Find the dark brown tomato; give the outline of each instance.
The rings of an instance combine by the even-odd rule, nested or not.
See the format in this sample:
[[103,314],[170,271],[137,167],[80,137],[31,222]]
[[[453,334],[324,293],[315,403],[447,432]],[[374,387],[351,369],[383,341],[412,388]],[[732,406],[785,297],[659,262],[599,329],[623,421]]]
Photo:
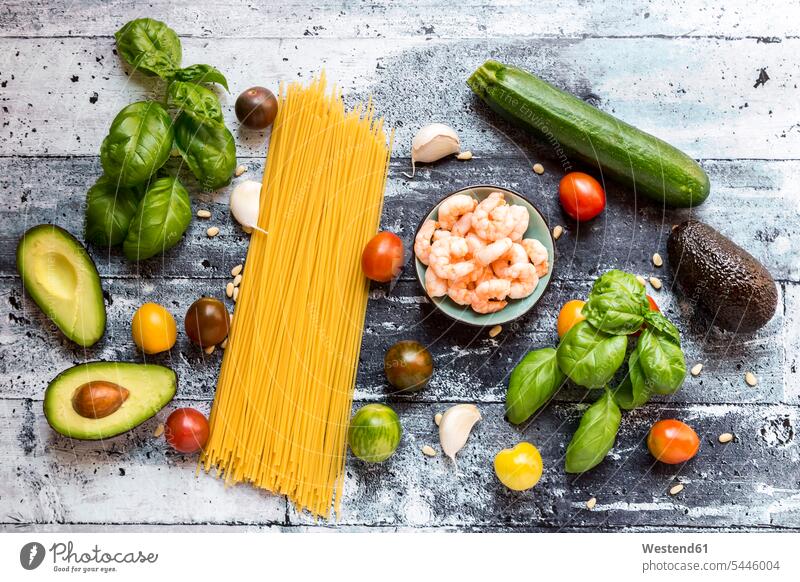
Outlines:
[[230,317],[224,304],[218,299],[207,297],[203,297],[193,303],[187,311],[185,321],[185,331],[192,342],[203,348],[219,344],[227,337],[229,330]]
[[273,123],[278,111],[278,101],[274,94],[267,88],[256,86],[246,90],[238,96],[235,105],[235,110],[237,118],[245,127],[252,129],[264,129]]
[[387,351],[384,360],[384,368],[387,379],[392,386],[400,391],[407,392],[416,392],[422,390],[427,384],[433,372],[433,361],[430,353],[420,342],[405,340],[392,345]]

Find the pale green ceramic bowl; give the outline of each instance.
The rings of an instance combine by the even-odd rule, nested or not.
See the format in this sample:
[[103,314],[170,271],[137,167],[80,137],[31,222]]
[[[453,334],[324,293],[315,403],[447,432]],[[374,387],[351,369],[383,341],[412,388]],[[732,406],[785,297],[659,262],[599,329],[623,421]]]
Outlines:
[[524,299],[509,300],[507,306],[498,312],[490,314],[478,314],[468,306],[460,306],[448,297],[433,298],[428,295],[424,282],[427,267],[415,257],[415,268],[418,280],[425,294],[434,305],[447,316],[459,322],[475,326],[491,326],[508,323],[524,315],[534,307],[548,287],[553,274],[555,258],[552,235],[541,212],[521,195],[506,188],[488,185],[469,186],[443,197],[424,218],[418,227],[417,232],[426,219],[437,220],[439,207],[445,199],[455,194],[469,194],[479,201],[485,199],[491,192],[498,191],[504,193],[507,203],[514,205],[521,205],[527,208],[530,216],[529,226],[523,238],[534,238],[540,241],[548,251],[549,272],[542,278],[533,293]]

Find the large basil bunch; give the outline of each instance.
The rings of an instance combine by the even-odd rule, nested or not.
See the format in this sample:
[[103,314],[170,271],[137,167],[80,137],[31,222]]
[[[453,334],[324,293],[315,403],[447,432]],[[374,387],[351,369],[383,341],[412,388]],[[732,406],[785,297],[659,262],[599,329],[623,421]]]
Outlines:
[[[115,118],[101,148],[101,163],[105,173],[87,193],[86,226],[87,239],[99,245],[116,245],[124,242],[124,254],[133,260],[144,259],[174,245],[188,226],[191,215],[185,189],[175,178],[168,189],[163,177],[151,183],[156,173],[166,162],[175,147],[204,189],[215,189],[228,184],[235,168],[236,155],[233,137],[224,124],[218,96],[200,83],[216,83],[228,89],[226,77],[212,65],[197,64],[181,68],[182,48],[177,34],[164,23],[144,17],[127,23],[115,35],[118,53],[135,71],[167,80],[167,106],[174,111],[175,121],[161,103],[150,101],[134,103],[124,108]],[[155,223],[156,219],[164,221],[160,226]],[[135,194],[146,191],[145,196]]]
[[[547,348],[528,353],[512,372],[506,399],[506,413],[509,420],[517,424],[525,421],[551,397],[562,383],[565,376],[577,385],[590,389],[604,388],[603,396],[586,411],[567,450],[566,470],[571,473],[587,471],[602,461],[612,447],[620,424],[620,409],[631,410],[645,404],[653,393],[668,394],[680,389],[686,374],[686,366],[677,328],[659,312],[650,310],[644,287],[633,275],[616,269],[604,274],[595,281],[582,312],[586,319],[574,325],[562,339],[557,349]],[[616,389],[608,386],[628,357],[627,371]]]

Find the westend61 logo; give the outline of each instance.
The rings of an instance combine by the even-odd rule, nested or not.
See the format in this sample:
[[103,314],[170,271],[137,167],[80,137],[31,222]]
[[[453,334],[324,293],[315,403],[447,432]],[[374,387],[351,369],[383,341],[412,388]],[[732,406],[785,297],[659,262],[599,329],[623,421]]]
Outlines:
[[35,542],[26,543],[20,550],[20,565],[27,570],[33,570],[41,566],[48,552],[52,558],[53,570],[57,572],[79,572],[83,573],[96,572],[106,573],[116,571],[116,564],[151,564],[157,562],[159,555],[155,553],[145,553],[141,551],[129,552],[105,552],[97,545],[86,551],[76,551],[72,540],[65,543],[60,542],[54,543],[47,551],[41,543]]

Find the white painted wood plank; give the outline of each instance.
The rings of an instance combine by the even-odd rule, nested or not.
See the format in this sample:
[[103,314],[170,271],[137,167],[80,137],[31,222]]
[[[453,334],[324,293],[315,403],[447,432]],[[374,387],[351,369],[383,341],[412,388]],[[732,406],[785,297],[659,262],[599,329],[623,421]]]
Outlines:
[[505,38],[519,36],[700,36],[763,37],[768,40],[778,37],[797,35],[791,5],[765,0],[729,0],[723,3],[677,0],[658,2],[647,0],[613,3],[597,0],[565,4],[556,0],[543,0],[533,3],[526,0],[471,0],[455,3],[442,0],[414,1],[413,6],[388,0],[343,2],[332,0],[292,0],[285,2],[242,0],[207,0],[201,3],[190,0],[156,0],[148,2],[146,11],[126,0],[52,0],[42,3],[19,0],[6,0],[0,15],[0,36],[108,36],[129,19],[145,15],[168,22],[180,35],[210,37],[263,37],[400,38],[414,36],[433,38]]
[[[429,459],[419,451],[424,443],[439,449],[433,415],[447,405],[441,404],[395,404],[405,432],[397,454],[387,463],[369,466],[349,456],[341,526],[488,528],[597,528],[635,526],[748,526],[797,527],[800,519],[799,454],[794,435],[798,420],[798,407],[752,405],[738,406],[646,407],[624,417],[617,445],[600,467],[578,478],[563,473],[563,452],[583,407],[572,405],[551,405],[523,430],[503,421],[501,405],[480,405],[483,417],[459,456],[459,472],[441,454]],[[163,440],[152,438],[153,420],[127,434],[104,442],[77,442],[58,436],[46,425],[37,402],[0,400],[0,523],[70,524],[135,524],[276,525],[286,524],[313,525],[313,521],[290,510],[288,523],[282,500],[244,485],[226,489],[210,475],[194,476],[194,457],[171,454]],[[643,442],[649,427],[658,416],[677,416],[695,426],[703,443],[696,459],[679,468],[654,465]],[[498,450],[525,439],[538,445],[545,461],[545,476],[533,491],[515,495],[501,487],[493,473],[491,459]],[[734,432],[737,440],[723,447],[715,439],[722,432]],[[666,491],[678,480],[687,487],[679,497],[670,497]],[[594,511],[585,511],[585,501],[594,495],[599,501]],[[182,401],[169,406],[196,405],[205,410],[206,404]]]
[[[433,120],[449,123],[459,130],[464,146],[480,156],[511,155],[530,151],[533,140],[488,112],[465,85],[466,77],[489,56],[529,69],[568,91],[597,101],[602,108],[678,146],[697,158],[800,159],[800,131],[794,106],[800,73],[800,39],[768,44],[747,40],[638,38],[630,39],[451,41],[416,39],[356,39],[345,42],[319,38],[288,40],[258,39],[192,39],[184,41],[185,63],[206,62],[218,66],[228,77],[234,95],[223,96],[226,118],[237,137],[239,155],[262,157],[266,142],[256,133],[239,131],[231,107],[236,94],[254,83],[276,88],[280,79],[305,78],[325,67],[331,79],[339,81],[351,100],[373,93],[379,110],[397,130],[395,155],[407,156],[411,137],[418,127]],[[1,105],[5,107],[0,135],[0,155],[95,155],[114,115],[128,102],[154,96],[154,79],[125,75],[110,39],[63,38],[50,41],[11,38],[0,40],[0,83],[4,84]],[[771,78],[763,86],[753,87],[762,67]]]
[[[2,400],[0,404],[0,516],[1,522],[54,523],[203,523],[223,520],[225,522],[270,524],[284,522],[286,505],[284,500],[249,487],[225,488],[221,481],[205,474],[195,475],[196,455],[179,455],[170,450],[163,438],[152,437],[153,431],[179,403],[173,403],[133,431],[106,441],[78,441],[62,437],[48,427],[39,402]],[[207,414],[209,403],[189,403]]]

